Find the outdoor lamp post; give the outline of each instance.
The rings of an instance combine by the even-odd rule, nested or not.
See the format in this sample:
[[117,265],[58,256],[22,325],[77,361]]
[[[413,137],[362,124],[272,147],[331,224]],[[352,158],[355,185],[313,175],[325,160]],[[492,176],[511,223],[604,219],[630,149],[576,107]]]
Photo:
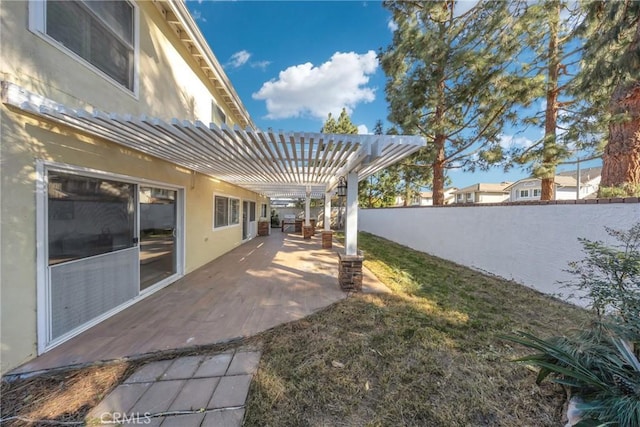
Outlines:
[[345,177],[341,177],[340,176],[339,181],[337,188],[337,196],[340,197],[346,197],[347,193],[347,184],[344,178]]

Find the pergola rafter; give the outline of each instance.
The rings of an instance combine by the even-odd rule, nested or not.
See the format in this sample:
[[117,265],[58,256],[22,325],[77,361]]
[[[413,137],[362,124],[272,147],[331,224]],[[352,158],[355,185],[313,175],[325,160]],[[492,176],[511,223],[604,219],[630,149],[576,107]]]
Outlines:
[[321,198],[334,189],[340,177],[355,173],[360,181],[413,153],[425,144],[423,137],[394,135],[353,135],[263,131],[251,128],[241,129],[176,119],[167,122],[159,118],[118,114],[69,108],[28,92],[13,83],[3,82],[3,103],[34,115],[116,143],[121,145],[250,190],[268,197],[293,197],[304,198],[310,193],[312,198]]

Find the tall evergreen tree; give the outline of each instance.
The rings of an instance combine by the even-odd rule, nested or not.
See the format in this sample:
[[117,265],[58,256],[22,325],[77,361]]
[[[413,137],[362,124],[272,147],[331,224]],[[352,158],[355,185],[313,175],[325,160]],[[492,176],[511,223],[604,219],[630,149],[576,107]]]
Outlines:
[[[400,183],[399,166],[393,165],[372,175],[367,179],[359,182],[359,205],[363,207],[372,208],[394,206],[398,191],[398,187]],[[374,135],[383,135],[384,131],[382,121],[378,120],[374,127]]]
[[353,124],[350,117],[345,108],[343,108],[338,118],[338,120],[334,119],[331,113],[329,113],[327,119],[323,125],[321,129],[321,133],[348,134],[357,134],[358,132],[357,126]]
[[518,65],[512,61],[520,48],[519,41],[512,37],[512,25],[518,12],[502,1],[481,1],[463,13],[458,13],[455,0],[427,2],[386,1],[383,5],[391,11],[398,28],[394,33],[392,44],[380,54],[381,65],[387,76],[386,94],[390,107],[389,120],[407,134],[420,134],[426,138],[427,146],[414,156],[414,173],[425,175],[432,173],[434,205],[442,205],[444,201],[445,170],[452,168],[471,170],[488,167],[505,159],[500,143],[500,135],[506,121],[515,119],[514,107],[518,100],[527,98],[527,86],[510,73]]
[[628,194],[640,194],[640,2],[632,0],[601,1],[584,1],[583,5],[587,13],[586,18],[580,28],[580,35],[586,40],[579,83],[575,90],[590,101],[590,112],[595,121],[600,117],[608,126],[608,131],[604,134],[606,145],[603,156],[603,165],[601,189],[609,187],[619,187]]
[[[554,196],[556,168],[558,164],[586,145],[584,123],[593,125],[575,110],[582,102],[578,97],[570,95],[578,68],[581,51],[581,44],[574,32],[581,11],[574,3],[567,0],[543,0],[528,5],[519,20],[515,35],[520,37],[527,49],[520,60],[527,63],[523,68],[523,77],[531,82],[529,96],[531,101],[540,99],[544,100],[542,110],[530,109],[532,113],[522,119],[524,124],[543,125],[544,131],[543,137],[526,148],[513,148],[511,154],[517,163],[532,164],[533,175],[541,179],[541,200],[552,200]],[[589,126],[589,132],[594,133],[593,127]]]

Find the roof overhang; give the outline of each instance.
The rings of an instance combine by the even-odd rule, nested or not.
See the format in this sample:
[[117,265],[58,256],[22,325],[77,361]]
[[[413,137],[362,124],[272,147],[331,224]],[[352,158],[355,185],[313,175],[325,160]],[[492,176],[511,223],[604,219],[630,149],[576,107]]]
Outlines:
[[2,99],[3,103],[36,116],[113,142],[269,197],[320,197],[334,189],[340,177],[354,171],[362,180],[410,155],[425,145],[425,139],[417,136],[385,135],[351,135],[295,132],[277,132],[235,128],[175,119],[168,122],[153,117],[124,115],[68,108],[26,91],[15,84],[2,82]]
[[244,127],[255,127],[247,111],[220,64],[211,50],[197,25],[193,19],[184,1],[178,0],[159,0],[153,2],[167,23],[190,54],[203,73],[224,99],[225,103],[236,116],[240,125]]

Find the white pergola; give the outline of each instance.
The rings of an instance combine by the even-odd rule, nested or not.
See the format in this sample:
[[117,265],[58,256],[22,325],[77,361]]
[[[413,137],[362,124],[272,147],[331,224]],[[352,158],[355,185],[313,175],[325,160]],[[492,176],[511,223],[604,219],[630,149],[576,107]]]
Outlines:
[[347,190],[345,231],[347,255],[355,255],[357,251],[357,192],[358,182],[413,153],[426,144],[422,137],[395,135],[355,135],[273,131],[262,131],[251,128],[241,129],[176,119],[165,121],[158,118],[72,109],[26,91],[15,84],[3,82],[2,91],[3,103],[28,113],[81,131],[239,186],[270,198],[281,197],[306,198],[306,225],[309,221],[309,203],[311,198],[325,198],[325,230],[329,228],[330,202],[332,193],[341,177],[346,178]]

